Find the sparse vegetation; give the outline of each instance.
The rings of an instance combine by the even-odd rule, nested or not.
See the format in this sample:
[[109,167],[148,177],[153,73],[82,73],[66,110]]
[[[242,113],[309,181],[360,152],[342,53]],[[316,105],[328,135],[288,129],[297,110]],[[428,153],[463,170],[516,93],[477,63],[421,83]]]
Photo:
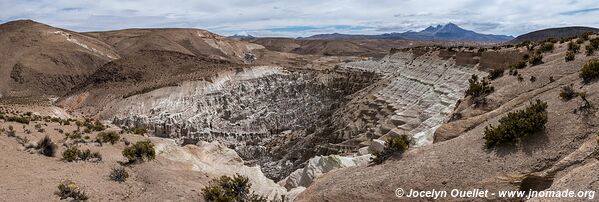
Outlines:
[[589,56],[593,54],[595,50],[599,49],[599,38],[593,38],[595,39],[591,39],[589,45],[588,44],[585,48],[586,50],[586,54]]
[[478,80],[478,76],[474,75],[473,74],[470,80],[469,78],[469,87],[466,91],[465,94],[472,97],[472,100],[475,105],[475,106],[482,105],[486,104],[486,96],[494,91],[494,89],[490,84],[487,79],[483,79],[480,81]]
[[554,43],[549,41],[544,43],[539,47],[538,52],[538,53],[549,52],[553,50],[554,48]]
[[88,200],[88,197],[82,189],[80,189],[78,185],[71,181],[66,181],[58,185],[58,191],[54,193],[59,196],[61,200],[70,198],[74,201],[84,201]]
[[583,66],[579,75],[580,79],[581,77],[585,83],[587,83],[599,77],[599,60],[597,59],[593,59]]
[[508,113],[508,115],[500,119],[497,127],[490,125],[485,128],[484,136],[485,144],[487,148],[506,143],[516,143],[522,138],[540,131],[544,128],[547,121],[547,103],[538,100],[534,103],[531,103],[526,109]]
[[54,143],[52,141],[48,136],[45,136],[43,139],[38,142],[37,149],[39,149],[39,152],[44,155],[50,157],[51,157],[55,156],[57,145]]
[[250,191],[252,185],[247,177],[237,174],[235,177],[223,176],[210,182],[210,185],[202,189],[202,192],[205,200],[211,202],[243,202],[247,201],[256,202],[266,202],[267,199]]
[[587,115],[590,114],[593,107],[591,103],[587,98],[587,93],[585,92],[579,92],[578,95],[582,100],[583,101],[580,107],[576,110],[574,111],[576,112],[574,113],[579,112],[583,115]]
[[29,117],[19,116],[4,116],[4,120],[6,120],[8,122],[15,122],[23,124],[28,124],[30,123],[30,119]]
[[63,160],[67,161],[68,162],[76,161],[78,157],[80,150],[75,147],[70,147],[63,151],[62,156]]
[[502,76],[503,76],[504,70],[502,69],[493,69],[489,74],[488,78],[491,80],[497,79],[498,78]]
[[466,91],[466,95],[468,95],[474,97],[479,97],[484,96],[494,91],[494,89],[486,79],[481,79],[483,80],[479,81],[478,76],[473,74],[469,80],[469,87]]
[[530,65],[533,66],[538,65],[543,63],[542,58],[543,60],[543,56],[540,54],[535,54],[537,55],[533,55],[529,60]]
[[568,50],[574,53],[578,53],[580,50],[580,45],[576,43],[570,42],[568,44]]
[[122,151],[122,155],[128,159],[129,163],[141,162],[146,161],[152,160],[154,159],[156,155],[154,147],[154,146],[155,145],[148,140],[146,141],[141,141],[134,144],[133,145],[126,148]]
[[[510,65],[510,69],[522,69],[526,67],[527,65],[526,61],[519,61],[518,63]],[[529,58],[525,59],[523,60],[529,60],[527,59]]]
[[565,58],[566,63],[567,62],[572,61],[575,59],[575,53],[572,51],[567,51]]
[[567,85],[569,86],[563,86],[559,95],[564,101],[568,101],[574,98],[578,95],[571,86],[572,85]]
[[109,131],[111,132],[102,132],[97,135],[97,141],[105,143],[111,142],[109,143],[114,144],[120,140],[120,135],[113,131]]
[[62,152],[63,160],[64,160],[68,162],[77,161],[79,160],[84,161],[91,161],[95,162],[103,160],[102,159],[102,155],[98,152],[92,152],[88,149],[87,149],[83,151],[80,150],[76,147],[71,147]]
[[411,141],[411,139],[406,135],[399,135],[401,136],[392,137],[388,138],[385,143],[386,146],[383,151],[379,152],[374,152],[373,154],[372,163],[376,164],[380,164],[382,163],[392,156],[396,154],[400,155],[408,149],[410,145]]
[[111,180],[119,182],[125,182],[129,175],[125,168],[126,167],[119,166],[115,166],[117,167],[113,167],[109,176]]

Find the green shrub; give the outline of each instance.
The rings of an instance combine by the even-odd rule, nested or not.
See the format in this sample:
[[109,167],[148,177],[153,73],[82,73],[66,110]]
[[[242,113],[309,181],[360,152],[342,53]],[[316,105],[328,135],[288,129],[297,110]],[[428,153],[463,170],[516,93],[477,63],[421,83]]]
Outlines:
[[139,162],[152,160],[155,159],[156,153],[155,154],[154,144],[148,140],[146,141],[142,141],[138,142],[133,145],[126,148],[122,151],[122,155],[128,159],[129,163]]
[[97,141],[105,143],[109,142],[112,144],[114,144],[120,140],[120,135],[113,131],[109,131],[111,132],[102,132],[97,135],[97,138],[96,136]]
[[74,147],[70,147],[63,151],[62,156],[63,160],[68,161],[66,162],[71,162],[76,161],[79,156],[80,152],[80,151],[78,148]]
[[57,145],[54,143],[52,141],[48,136],[45,136],[43,139],[38,142],[37,149],[39,149],[41,154],[45,155],[46,156],[51,157],[55,156]]
[[589,44],[585,47],[586,51],[586,55],[589,56],[593,54],[595,50],[599,49],[599,38],[594,38],[596,39],[591,39]]
[[23,124],[29,124],[30,122],[30,118],[26,117],[18,116],[9,116],[4,118],[8,122],[15,122]]
[[92,152],[88,149],[85,150],[80,152],[78,156],[79,158],[79,160],[86,161],[90,161],[97,162],[102,160],[102,157],[100,153],[98,152]]
[[578,53],[580,50],[580,45],[572,42],[569,42],[568,45],[568,50],[574,52],[574,53]]
[[546,113],[547,104],[536,99],[536,102],[529,105],[526,109],[508,113],[508,115],[500,119],[497,127],[490,125],[485,128],[484,136],[485,144],[487,148],[506,143],[516,143],[522,138],[542,130],[547,122],[547,111]]
[[582,40],[585,41],[589,39],[589,36],[593,34],[592,32],[585,32],[579,35],[581,36],[578,38]]
[[578,95],[571,86],[563,86],[559,95],[563,100],[568,101],[574,98]]
[[537,55],[533,55],[529,60],[529,62],[531,65],[532,66],[538,65],[543,63],[542,58],[543,60],[543,56],[539,54],[535,54]]
[[554,43],[550,42],[546,42],[544,43],[540,46],[538,51],[541,53],[545,52],[549,52],[553,50],[554,48]]
[[566,63],[567,62],[571,61],[575,59],[575,53],[572,51],[567,51],[565,58]]
[[63,160],[70,162],[81,160],[84,161],[91,161],[95,162],[103,160],[102,159],[102,155],[98,152],[92,152],[88,149],[82,151],[75,147],[71,147],[63,151]]
[[465,94],[474,97],[480,97],[489,94],[494,91],[494,89],[486,79],[484,79],[481,81],[478,80],[478,76],[473,74],[471,78],[470,80],[469,78],[469,87],[466,91]]
[[372,163],[376,164],[380,164],[382,163],[392,156],[396,154],[402,155],[409,147],[411,142],[411,139],[406,135],[399,135],[401,136],[392,137],[388,138],[385,143],[386,147],[380,152],[374,152],[373,154]]
[[82,189],[80,189],[78,185],[71,181],[66,181],[58,185],[58,191],[54,193],[59,196],[61,200],[70,198],[74,201],[84,201],[88,200],[88,197]]
[[491,80],[493,80],[498,78],[502,76],[503,76],[504,70],[502,69],[494,69],[490,71],[488,78]]
[[113,167],[109,176],[111,180],[119,182],[125,182],[129,175],[125,168],[126,167],[118,166],[117,167]]
[[593,59],[583,66],[579,75],[580,79],[581,77],[585,83],[587,83],[599,77],[599,60],[597,59]]
[[250,191],[252,185],[247,177],[238,174],[234,177],[222,176],[210,182],[210,184],[202,189],[202,192],[205,200],[209,202],[244,202],[248,201],[257,202],[266,202],[267,199]]
[[585,47],[586,51],[586,55],[589,56],[593,55],[595,49],[593,47],[589,45],[588,45]]
[[[526,67],[527,65],[526,61],[520,61],[515,64],[510,65],[510,69],[522,69]],[[525,59],[526,60],[529,58]]]

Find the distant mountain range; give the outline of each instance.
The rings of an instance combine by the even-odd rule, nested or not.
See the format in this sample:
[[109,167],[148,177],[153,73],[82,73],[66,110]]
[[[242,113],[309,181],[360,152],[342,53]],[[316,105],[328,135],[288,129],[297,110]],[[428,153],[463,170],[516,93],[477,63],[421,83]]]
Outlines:
[[599,29],[590,27],[575,26],[573,27],[568,27],[552,28],[535,31],[525,34],[521,35],[509,42],[512,43],[520,43],[526,41],[532,41],[536,42],[545,40],[549,38],[553,38],[557,39],[577,36],[585,32],[592,32],[596,33],[599,32]]
[[476,42],[496,43],[510,41],[515,37],[503,35],[481,34],[473,31],[464,29],[453,23],[449,23],[444,25],[431,26],[419,32],[410,31],[401,33],[389,33],[378,35],[355,35],[334,33],[332,34],[321,34],[303,38],[300,39],[315,40],[349,39],[384,39],[407,40],[436,41],[453,41]]

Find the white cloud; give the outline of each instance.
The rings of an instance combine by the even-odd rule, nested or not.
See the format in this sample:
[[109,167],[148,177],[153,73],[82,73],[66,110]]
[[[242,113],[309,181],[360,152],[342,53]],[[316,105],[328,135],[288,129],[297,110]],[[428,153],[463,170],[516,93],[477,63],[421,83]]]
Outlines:
[[[599,8],[599,1],[545,0],[489,0],[485,1],[469,0],[384,0],[374,1],[352,0],[330,0],[326,1],[316,0],[293,1],[289,0],[278,1],[272,0],[221,0],[217,1],[195,0],[166,1],[162,0],[108,0],[96,1],[84,0],[80,1],[62,0],[1,0],[0,5],[0,20],[5,21],[28,18],[55,26],[80,31],[120,29],[134,27],[189,27],[206,29],[226,36],[242,32],[259,36],[304,36],[314,34],[332,32],[369,34],[388,32],[401,32],[409,30],[419,30],[431,25],[453,22],[465,28],[485,33],[505,34],[516,35],[541,28],[572,25],[599,26]],[[300,29],[311,27],[318,29]]]

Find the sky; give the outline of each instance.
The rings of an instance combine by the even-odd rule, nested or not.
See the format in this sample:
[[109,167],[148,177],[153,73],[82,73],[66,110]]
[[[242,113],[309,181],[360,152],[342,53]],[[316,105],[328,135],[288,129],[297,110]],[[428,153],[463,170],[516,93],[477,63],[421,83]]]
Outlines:
[[255,36],[275,36],[296,37],[327,33],[366,34],[377,34],[395,32],[418,31],[432,25],[443,24],[452,22],[466,29],[487,34],[502,34],[515,36],[539,29],[566,26],[588,26],[599,27],[599,1],[595,0],[370,0],[250,0],[121,0],[0,0],[0,23],[21,19],[30,19],[57,27],[78,31],[98,31],[133,28],[177,27],[205,29],[226,36],[237,34],[249,34]]

